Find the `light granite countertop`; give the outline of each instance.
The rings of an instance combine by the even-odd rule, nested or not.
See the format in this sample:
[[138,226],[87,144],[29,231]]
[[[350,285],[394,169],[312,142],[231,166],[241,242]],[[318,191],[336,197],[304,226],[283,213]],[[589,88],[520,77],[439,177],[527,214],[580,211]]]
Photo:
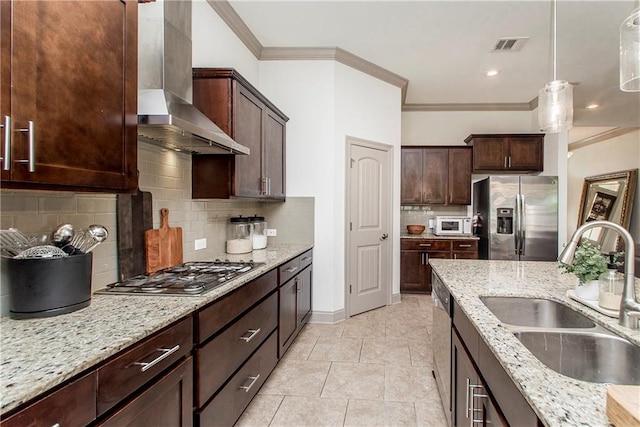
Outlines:
[[[482,337],[543,423],[548,426],[609,426],[606,414],[606,385],[576,380],[555,372],[541,363],[488,309],[480,300],[479,296],[511,296],[540,297],[559,301],[584,314],[599,324],[640,346],[640,331],[618,325],[617,319],[606,316],[565,296],[568,289],[575,289],[578,280],[575,276],[561,273],[555,262],[523,262],[507,261],[430,259],[430,263],[462,309],[471,320]],[[640,282],[636,278],[636,290]]]
[[401,239],[425,239],[448,240],[479,240],[479,236],[469,235],[460,235],[442,236],[438,236],[430,232],[426,232],[417,235],[413,234],[409,234],[403,231],[400,236]]
[[[310,249],[312,245],[277,245],[253,252],[250,257],[257,262],[264,262],[264,265],[201,296],[99,295],[94,293],[89,307],[67,314],[41,319],[13,320],[7,317],[0,318],[0,414],[3,414],[72,377],[88,369],[111,356],[245,284],[264,273]],[[239,255],[220,254],[217,258],[235,261],[248,258],[247,254]]]

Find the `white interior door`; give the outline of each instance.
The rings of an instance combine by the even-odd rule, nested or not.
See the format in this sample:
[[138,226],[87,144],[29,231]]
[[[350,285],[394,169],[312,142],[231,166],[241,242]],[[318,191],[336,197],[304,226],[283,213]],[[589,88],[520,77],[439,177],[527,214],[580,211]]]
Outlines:
[[391,147],[380,147],[372,143],[349,141],[349,164],[347,201],[348,205],[348,274],[347,292],[349,312],[351,316],[388,304],[390,298],[391,280],[391,241],[390,234],[391,212]]

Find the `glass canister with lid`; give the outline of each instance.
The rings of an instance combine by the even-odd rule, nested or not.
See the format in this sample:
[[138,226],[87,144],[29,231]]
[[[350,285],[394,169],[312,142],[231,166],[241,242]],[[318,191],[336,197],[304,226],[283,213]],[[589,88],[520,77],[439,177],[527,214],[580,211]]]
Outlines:
[[264,217],[255,215],[249,219],[251,226],[252,244],[253,250],[263,249],[267,247],[267,236],[266,232],[267,228],[267,223]]
[[251,236],[251,226],[248,217],[237,216],[239,217],[231,217],[227,226],[226,252],[230,254],[237,254],[248,253],[252,251],[253,247]]

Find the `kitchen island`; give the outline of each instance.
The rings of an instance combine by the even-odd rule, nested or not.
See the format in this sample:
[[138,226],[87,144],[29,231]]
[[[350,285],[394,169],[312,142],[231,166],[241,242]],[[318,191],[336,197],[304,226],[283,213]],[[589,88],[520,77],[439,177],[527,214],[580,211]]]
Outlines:
[[[555,262],[521,262],[503,261],[430,259],[434,271],[442,280],[454,299],[500,364],[543,424],[549,426],[605,426],[610,424],[606,415],[606,385],[576,380],[555,372],[541,363],[493,314],[480,300],[479,296],[512,296],[544,298],[562,302],[590,318],[598,324],[640,346],[640,331],[620,326],[614,318],[608,317],[566,297],[567,290],[575,288],[577,281],[576,276],[561,273]],[[636,278],[636,290],[639,283]]]
[[232,255],[220,254],[219,258],[234,261],[251,259],[265,264],[226,284],[199,296],[163,296],[93,295],[90,306],[72,313],[41,319],[13,320],[7,317],[0,318],[0,414],[4,415],[9,411],[88,370],[169,325],[190,315],[257,278],[309,250],[312,245],[273,245],[266,249],[243,255]]

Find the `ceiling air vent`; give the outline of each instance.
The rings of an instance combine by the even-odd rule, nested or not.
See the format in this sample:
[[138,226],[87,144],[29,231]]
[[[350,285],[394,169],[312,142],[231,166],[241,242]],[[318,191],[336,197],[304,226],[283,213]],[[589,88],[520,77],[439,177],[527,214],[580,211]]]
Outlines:
[[497,40],[492,50],[494,52],[513,52],[521,50],[525,43],[528,41],[529,37],[505,37]]

